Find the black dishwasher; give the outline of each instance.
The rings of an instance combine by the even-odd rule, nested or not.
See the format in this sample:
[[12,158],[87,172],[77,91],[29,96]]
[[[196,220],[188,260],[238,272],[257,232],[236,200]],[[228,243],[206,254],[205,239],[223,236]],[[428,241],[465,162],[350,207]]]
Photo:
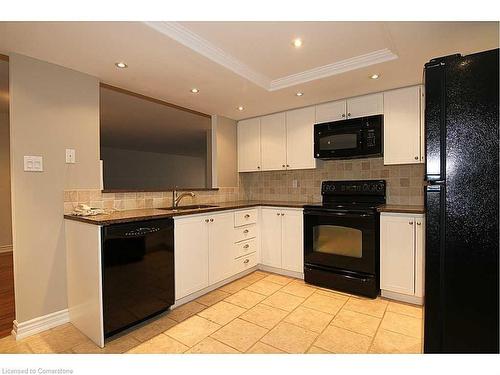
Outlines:
[[175,302],[174,273],[174,219],[168,218],[120,224],[114,224],[102,227],[102,280],[104,337],[107,338],[136,324],[167,310]]

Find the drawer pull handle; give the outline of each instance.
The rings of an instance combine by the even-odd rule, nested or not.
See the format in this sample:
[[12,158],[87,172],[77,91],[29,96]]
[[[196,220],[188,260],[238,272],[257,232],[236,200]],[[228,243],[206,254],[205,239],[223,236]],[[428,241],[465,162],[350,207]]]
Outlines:
[[249,248],[249,244],[247,244],[242,247],[245,249]]
[[246,219],[250,218],[250,216],[251,215],[247,214],[243,217]]
[[421,222],[417,222],[417,225],[421,225]]
[[245,234],[249,233],[249,230],[247,229],[245,229],[243,233]]
[[208,223],[209,221],[209,219],[205,219],[205,222]]
[[245,264],[249,263],[249,259],[245,259],[243,263]]

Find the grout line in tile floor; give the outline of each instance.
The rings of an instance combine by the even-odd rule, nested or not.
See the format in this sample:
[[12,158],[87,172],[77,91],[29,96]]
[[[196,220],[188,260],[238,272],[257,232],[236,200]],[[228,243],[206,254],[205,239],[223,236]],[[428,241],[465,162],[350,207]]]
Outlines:
[[[192,301],[198,303],[203,309],[194,313],[187,312],[187,317],[177,320],[170,318],[175,321],[174,325],[146,339],[141,339],[136,337],[130,333],[135,331],[127,332],[117,338],[117,340],[124,336],[124,342],[128,340],[132,341],[133,346],[128,349],[122,349],[126,352],[139,346],[161,335],[165,335],[175,342],[188,347],[186,351],[190,350],[208,337],[217,342],[233,349],[240,353],[240,350],[227,343],[213,337],[217,332],[235,320],[239,319],[265,329],[265,333],[247,349],[244,351],[247,352],[257,344],[261,343],[280,351],[288,351],[262,341],[262,339],[283,322],[300,307],[324,313],[326,312],[310,306],[303,306],[304,302],[315,295],[325,296],[335,299],[338,294],[337,300],[343,302],[334,314],[327,313],[332,316],[320,331],[312,331],[308,328],[294,322],[285,322],[315,335],[311,343],[303,352],[307,354],[316,344],[327,328],[332,326],[343,329],[347,331],[365,336],[370,338],[370,343],[365,353],[371,353],[376,338],[379,333],[390,304],[393,301],[378,297],[386,302],[381,319],[377,316],[379,320],[377,327],[373,335],[369,335],[351,330],[342,326],[335,326],[333,323],[338,314],[342,311],[353,311],[349,309],[345,309],[346,304],[353,299],[362,301],[367,299],[365,298],[337,292],[307,284],[300,280],[292,277],[277,275],[283,278],[283,282],[276,282],[272,279],[267,281],[279,286],[280,288],[268,295],[247,289],[252,285],[266,278],[276,274],[259,271],[244,276],[241,278],[233,281],[233,283],[247,279],[242,288],[230,292],[226,290],[227,295],[213,303],[208,300],[202,303],[196,301],[204,296],[201,296]],[[187,320],[195,316],[220,325],[217,330],[206,336],[192,345],[187,345],[174,338],[166,333],[170,329]],[[278,319],[270,328],[269,325],[264,326],[250,321],[241,316],[255,307],[261,304],[287,313]],[[200,315],[203,311],[223,301],[231,305],[240,307],[245,310],[223,325]],[[301,298],[301,302],[290,311],[263,303],[267,299],[280,292],[295,297]],[[264,298],[249,308],[243,307],[227,301],[226,299],[242,290],[246,290],[260,295]],[[292,283],[313,289],[312,293],[305,297],[283,290],[286,287]],[[60,351],[64,352],[75,353],[75,348],[89,341],[85,341],[74,344],[71,348]],[[32,342],[24,342],[24,344],[22,339],[20,345],[24,345],[26,350],[32,353],[36,351],[31,346]],[[404,316],[416,319],[412,314],[399,311],[391,311],[396,315]],[[391,328],[386,330],[400,335],[417,339],[418,338],[394,331]],[[373,317],[373,315],[367,314],[354,310],[355,313]],[[403,305],[413,306],[415,305],[394,302]],[[168,317],[170,312],[159,318]],[[49,350],[54,349],[48,343]],[[45,333],[50,336],[50,330]],[[102,351],[96,347],[96,352]],[[328,292],[323,295],[321,291]],[[222,287],[215,290],[221,290]],[[317,346],[324,350],[321,346]]]

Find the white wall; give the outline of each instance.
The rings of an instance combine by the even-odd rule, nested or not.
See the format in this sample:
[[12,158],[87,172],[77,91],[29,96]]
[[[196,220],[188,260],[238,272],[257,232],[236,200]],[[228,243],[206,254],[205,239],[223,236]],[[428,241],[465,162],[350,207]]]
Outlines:
[[237,156],[237,121],[221,116],[212,116],[212,125],[214,148],[213,154],[215,155],[214,159],[215,159],[213,168],[216,176],[215,187],[238,187]]
[[[68,69],[13,53],[10,57],[10,117],[13,232],[16,320],[21,323],[34,318],[67,308],[66,283],[66,265],[63,208],[63,193],[65,189],[98,189],[100,185],[99,160],[99,83],[96,78]],[[44,157],[44,172],[23,172],[23,155],[39,155]],[[65,148],[75,148],[77,164],[65,164]]]
[[206,187],[206,158],[181,155],[177,155],[103,147],[101,149],[101,159],[104,160],[103,164],[105,183],[105,189],[121,189],[125,188],[134,189],[157,189],[163,187],[167,188],[175,186],[189,188],[201,188]]
[[8,113],[0,113],[0,252],[3,250],[8,250],[12,244],[11,211],[10,169],[9,123],[9,117]]

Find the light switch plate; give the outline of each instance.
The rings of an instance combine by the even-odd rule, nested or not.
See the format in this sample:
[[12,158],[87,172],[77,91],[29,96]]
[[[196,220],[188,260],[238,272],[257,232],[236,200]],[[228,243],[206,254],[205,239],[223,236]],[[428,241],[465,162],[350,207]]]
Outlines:
[[76,162],[76,154],[75,149],[66,149],[66,163],[67,163],[71,164]]
[[43,170],[43,157],[41,156],[24,156],[24,171],[33,172],[42,172]]

